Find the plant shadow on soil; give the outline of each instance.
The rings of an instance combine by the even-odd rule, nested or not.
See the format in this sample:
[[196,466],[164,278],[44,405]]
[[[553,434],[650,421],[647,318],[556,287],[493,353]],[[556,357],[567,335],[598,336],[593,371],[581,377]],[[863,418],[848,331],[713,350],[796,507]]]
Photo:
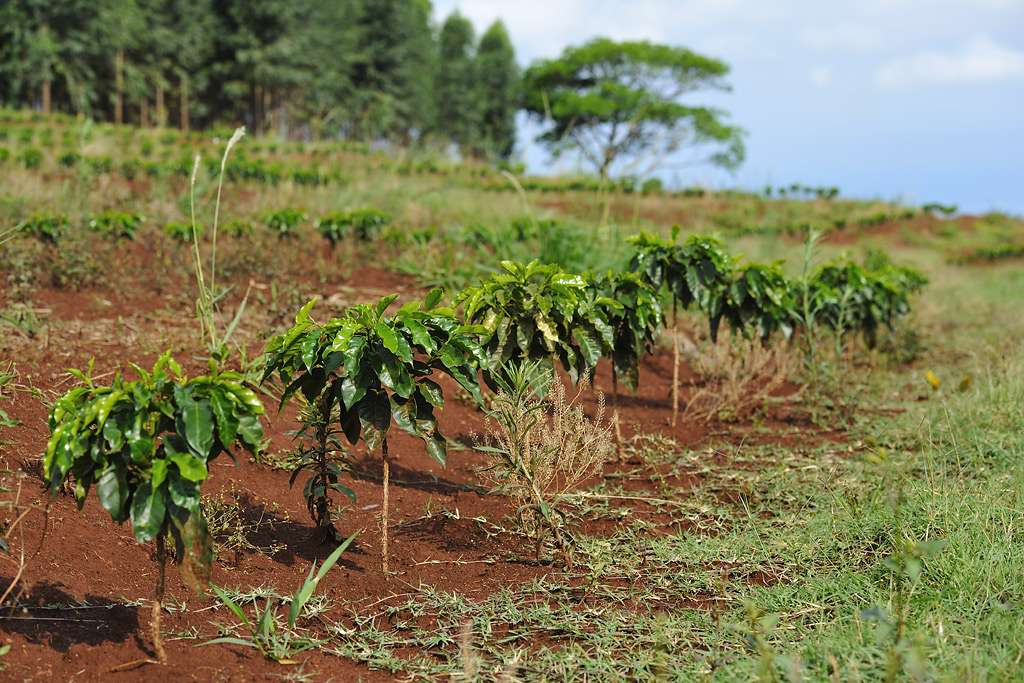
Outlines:
[[[80,599],[64,591],[60,585],[45,581],[34,584],[22,594],[15,605],[0,615],[4,633],[17,634],[30,643],[44,645],[60,652],[67,652],[72,646],[80,644],[101,645],[108,643],[121,643],[131,639],[138,640],[141,631],[136,608],[106,597],[89,594]],[[7,588],[12,579],[8,577],[0,577],[0,587]]]

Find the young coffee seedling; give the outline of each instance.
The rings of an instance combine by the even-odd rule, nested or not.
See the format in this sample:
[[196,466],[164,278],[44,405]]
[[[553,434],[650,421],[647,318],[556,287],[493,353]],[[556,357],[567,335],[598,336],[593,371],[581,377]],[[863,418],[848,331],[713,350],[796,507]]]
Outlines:
[[157,579],[151,627],[157,661],[164,664],[166,656],[160,631],[160,617],[164,586],[165,538],[169,533],[175,544],[183,580],[197,592],[207,585],[212,557],[212,543],[201,505],[200,486],[208,475],[208,463],[224,451],[234,457],[229,449],[235,442],[251,453],[257,453],[263,434],[259,419],[264,409],[254,392],[240,384],[241,376],[228,372],[219,373],[211,361],[211,375],[187,379],[167,352],[158,359],[151,373],[132,364],[140,379],[126,382],[119,373],[110,387],[94,384],[90,371],[68,370],[85,385],[71,390],[56,401],[47,420],[51,433],[44,456],[44,473],[54,497],[66,479],[73,478],[78,508],[82,508],[93,483],[101,506],[119,523],[130,520],[135,538],[141,543],[157,540]]
[[485,381],[494,390],[500,386],[497,380],[506,364],[527,361],[540,361],[551,367],[558,360],[574,382],[591,371],[606,350],[614,345],[613,330],[608,321],[608,310],[621,308],[620,304],[588,289],[588,283],[582,276],[563,272],[558,266],[539,264],[536,260],[526,265],[505,260],[501,264],[505,272],[496,274],[479,285],[466,288],[455,299],[455,305],[463,305],[466,322],[481,326],[481,344],[486,354]]
[[666,241],[644,232],[628,240],[637,246],[629,269],[639,274],[657,292],[664,287],[671,293],[673,302],[673,345],[674,363],[672,391],[672,424],[675,425],[678,413],[679,353],[677,308],[686,308],[695,302],[708,318],[712,340],[716,338],[720,322],[725,314],[729,287],[732,281],[732,259],[723,251],[720,241],[710,237],[690,236],[683,245],[675,244],[681,231],[678,225],[673,227],[670,241]]
[[[403,430],[423,440],[429,455],[443,465],[447,454],[446,442],[439,432],[433,409],[444,405],[441,387],[429,377],[436,371],[450,375],[479,402],[483,403],[475,373],[485,358],[470,334],[479,330],[461,325],[450,308],[438,308],[444,293],[437,288],[429,292],[424,302],[408,302],[390,319],[383,314],[398,295],[386,296],[374,305],[362,304],[348,308],[344,316],[319,325],[309,317],[315,299],[302,308],[292,329],[268,342],[264,381],[275,374],[283,381],[282,407],[298,390],[318,412],[318,419],[334,419],[351,445],[362,440],[371,451],[381,448],[383,463],[382,564],[385,574],[388,570],[387,530],[389,471],[387,439],[392,420]],[[307,500],[326,491],[326,486],[307,487]],[[331,525],[327,514],[313,516],[320,527]],[[322,499],[309,503],[311,511],[321,509]],[[322,481],[332,486],[337,482],[328,477]]]

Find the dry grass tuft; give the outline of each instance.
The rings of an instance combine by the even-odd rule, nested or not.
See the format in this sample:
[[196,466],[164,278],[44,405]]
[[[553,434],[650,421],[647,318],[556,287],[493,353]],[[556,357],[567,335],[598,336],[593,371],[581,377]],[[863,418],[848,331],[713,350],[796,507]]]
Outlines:
[[490,405],[488,437],[477,441],[477,448],[489,454],[492,462],[484,471],[504,494],[509,496],[516,505],[523,531],[536,539],[539,557],[546,533],[550,531],[570,567],[571,563],[567,540],[560,526],[565,514],[556,508],[564,495],[598,472],[615,452],[614,430],[618,419],[615,414],[606,423],[604,395],[599,393],[597,414],[591,420],[577,402],[589,385],[582,381],[575,396],[569,401],[565,385],[552,375],[549,380],[550,392],[544,400],[536,397],[537,378],[526,378],[498,392]]
[[704,380],[702,385],[693,387],[693,392],[682,413],[690,419],[708,421],[716,418],[725,421],[737,421],[745,418],[762,406],[798,370],[798,359],[783,341],[765,345],[756,340],[745,340],[722,336],[715,343],[707,342],[700,347],[695,346],[687,352],[689,365]]

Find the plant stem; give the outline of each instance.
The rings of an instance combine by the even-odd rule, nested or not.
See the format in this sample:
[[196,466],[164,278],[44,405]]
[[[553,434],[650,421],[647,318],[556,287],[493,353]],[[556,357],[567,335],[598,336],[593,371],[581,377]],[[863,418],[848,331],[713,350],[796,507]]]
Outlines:
[[387,440],[382,441],[383,465],[383,490],[382,513],[382,570],[386,579],[389,572],[388,553],[388,519],[389,497],[389,466]]
[[151,633],[158,664],[166,664],[167,658],[161,633],[162,600],[164,595],[166,554],[165,549],[165,540],[163,534],[158,534],[156,538],[157,552],[157,581],[151,620]]
[[802,290],[802,306],[803,322],[806,338],[805,369],[809,371],[813,366],[816,355],[814,339],[815,331],[815,316],[817,311],[812,313],[810,298],[810,284],[811,266],[816,254],[820,233],[816,230],[810,227],[805,238],[803,261],[800,281]]
[[215,345],[215,332],[212,319],[210,290],[206,287],[203,267],[199,247],[198,230],[195,207],[195,186],[196,178],[199,168],[199,158],[197,155],[191,178],[190,201],[192,229],[193,253],[195,264],[195,273],[199,289],[198,310],[201,327],[201,336],[204,331],[209,336],[211,348]]
[[[616,372],[613,367],[612,374],[613,387],[612,404],[613,415],[617,415],[617,389],[618,385]],[[622,438],[619,421],[615,421],[616,440],[621,446]]]
[[673,372],[672,395],[672,409],[671,426],[675,427],[677,422],[678,406],[679,366],[679,351],[678,328],[677,299],[673,294],[673,324],[672,328],[673,340]]
[[327,529],[333,527],[330,517],[329,506],[330,502],[327,495],[328,485],[328,467],[327,458],[329,425],[332,397],[329,388],[314,405],[316,415],[312,417],[315,421],[315,470],[323,486],[324,494],[316,501],[315,506],[318,517],[317,522],[321,531],[326,532],[323,537],[325,541],[333,536]]

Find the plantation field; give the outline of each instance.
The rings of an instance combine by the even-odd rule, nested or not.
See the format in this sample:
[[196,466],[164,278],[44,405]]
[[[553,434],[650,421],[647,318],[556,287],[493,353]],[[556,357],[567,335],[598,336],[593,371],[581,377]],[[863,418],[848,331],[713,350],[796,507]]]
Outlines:
[[[0,112],[0,520],[0,675],[5,680],[146,681],[353,680],[1024,681],[1024,509],[1020,460],[1024,452],[1024,220],[1004,215],[956,216],[954,208],[847,199],[826,188],[790,186],[760,192],[664,191],[654,185],[567,177],[536,179],[414,152],[382,152],[358,145],[241,139],[226,152],[231,131],[186,135]],[[62,471],[62,451],[47,446],[64,424],[85,420],[66,451],[99,458],[74,440],[120,439],[94,404],[138,377],[168,351],[187,378],[237,371],[236,431],[220,431],[233,414],[179,382],[170,411],[205,404],[206,418],[173,418],[152,459],[180,486],[199,439],[231,454],[204,462],[193,478],[212,537],[212,590],[198,595],[179,574],[178,521],[118,496],[139,476]],[[550,356],[589,443],[581,462],[555,473],[551,489],[579,475],[579,484],[537,503],[510,477],[495,491],[511,442],[491,439],[544,418],[526,402],[502,422],[502,361]],[[339,468],[319,503],[303,494],[316,452],[316,407],[338,427],[325,457]],[[160,620],[167,664],[160,664],[150,628],[164,534],[169,558]],[[256,454],[242,409],[249,391],[264,404]],[[542,406],[557,413],[561,392],[552,388]],[[164,501],[185,510],[186,495],[176,488]],[[106,413],[125,416],[139,393]],[[596,364],[591,387],[572,382]],[[571,437],[549,451],[567,460]],[[356,534],[332,566],[335,548]]]

